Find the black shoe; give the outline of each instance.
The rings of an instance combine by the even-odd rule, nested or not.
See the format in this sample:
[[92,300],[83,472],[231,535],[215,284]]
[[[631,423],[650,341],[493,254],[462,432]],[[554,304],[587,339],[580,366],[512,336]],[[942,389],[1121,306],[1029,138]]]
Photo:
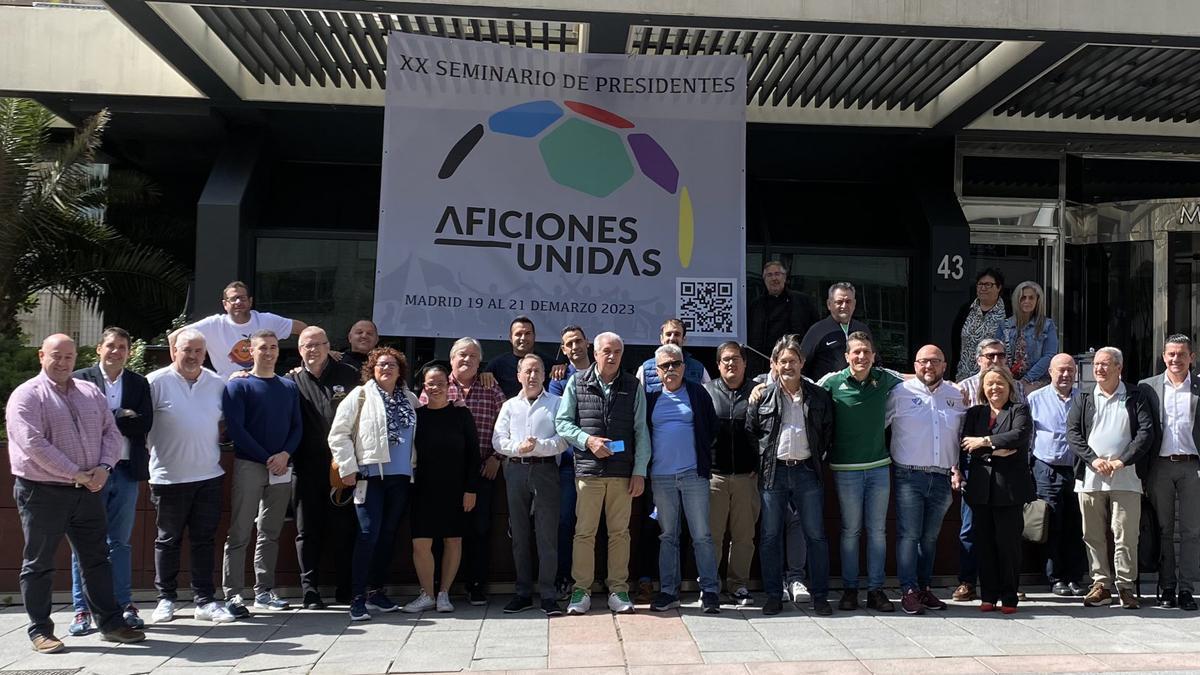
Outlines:
[[245,605],[243,600],[240,595],[235,595],[231,600],[226,601],[226,608],[235,619],[243,619],[251,616],[251,613]]
[[542,600],[541,604],[541,608],[544,614],[548,617],[563,616],[563,611],[556,600],[547,598]]
[[838,606],[839,611],[853,611],[859,609],[858,596],[858,589],[846,589],[843,593]]
[[507,614],[523,612],[533,607],[533,600],[529,597],[523,597],[518,595],[513,597],[503,608],[503,612]]
[[1073,581],[1068,583],[1068,587],[1070,590],[1072,595],[1076,597],[1082,597],[1086,596],[1089,589],[1083,586],[1074,581]]
[[894,612],[895,608],[892,602],[882,589],[868,590],[866,602],[866,606],[870,609],[886,613]]
[[779,614],[782,610],[782,602],[781,598],[769,597],[763,607],[762,611],[763,615],[771,616]]
[[488,603],[488,599],[481,587],[478,586],[468,587],[467,594],[469,604],[476,606],[486,605]]
[[720,613],[720,603],[718,594],[714,592],[703,592],[701,595],[701,604],[703,612],[707,614],[716,614]]
[[1177,607],[1176,598],[1176,592],[1174,588],[1163,588],[1160,593],[1159,598],[1158,607],[1165,609],[1173,609]]
[[679,599],[675,596],[661,592],[657,592],[650,604],[650,610],[654,612],[663,612],[680,607]]
[[1179,608],[1185,611],[1197,611],[1198,608],[1197,603],[1190,592],[1186,591],[1181,591],[1178,596],[1178,604]]
[[1068,597],[1074,595],[1068,584],[1062,581],[1057,581],[1051,586],[1051,591],[1055,596],[1064,597]]
[[819,600],[814,600],[812,604],[814,613],[819,616],[829,616],[833,614],[833,609],[829,602],[824,599]]
[[326,606],[319,593],[312,591],[304,593],[303,606],[305,609],[316,610],[326,609]]

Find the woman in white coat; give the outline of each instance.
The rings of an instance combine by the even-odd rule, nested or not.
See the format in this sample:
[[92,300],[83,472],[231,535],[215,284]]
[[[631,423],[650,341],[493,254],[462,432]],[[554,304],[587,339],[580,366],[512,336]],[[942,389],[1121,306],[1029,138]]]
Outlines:
[[393,612],[399,608],[384,593],[385,578],[391,566],[396,531],[408,506],[417,457],[413,449],[418,400],[406,386],[407,364],[404,355],[395,349],[385,347],[371,350],[363,366],[363,384],[350,392],[337,410],[328,438],[330,447],[344,484],[355,488],[354,499],[359,525],[352,565],[352,602],[349,615],[352,620],[370,620],[370,611]]

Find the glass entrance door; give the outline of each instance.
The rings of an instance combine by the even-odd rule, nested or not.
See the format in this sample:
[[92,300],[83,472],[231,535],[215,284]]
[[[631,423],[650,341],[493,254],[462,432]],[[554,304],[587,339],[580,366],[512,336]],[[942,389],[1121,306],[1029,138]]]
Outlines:
[[[1011,291],[1022,281],[1033,281],[1045,288],[1047,311],[1057,325],[1062,326],[1063,254],[1058,226],[1058,207],[1056,202],[1043,203],[988,202],[964,201],[963,209],[971,228],[971,247],[972,263],[976,271],[988,268],[998,269],[1004,275],[1005,285],[1002,298],[1011,313]],[[974,297],[967,297],[963,302],[970,302]]]

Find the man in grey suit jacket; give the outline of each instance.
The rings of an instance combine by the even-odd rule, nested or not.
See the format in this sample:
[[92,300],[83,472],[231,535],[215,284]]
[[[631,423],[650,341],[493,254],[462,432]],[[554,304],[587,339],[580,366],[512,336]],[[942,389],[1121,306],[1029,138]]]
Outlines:
[[[1200,377],[1190,371],[1194,361],[1191,340],[1186,335],[1176,334],[1166,340],[1162,357],[1167,371],[1141,381],[1139,387],[1150,405],[1161,430],[1154,448],[1147,483],[1147,491],[1158,518],[1160,542],[1159,575],[1159,606],[1165,608],[1179,607],[1190,612],[1198,609],[1193,595],[1200,572],[1200,427],[1196,423],[1197,402],[1200,398]],[[1176,503],[1179,507],[1180,552],[1177,566],[1174,546]]]
[[[108,529],[109,556],[112,564],[115,596],[123,609],[123,617],[130,628],[141,628],[145,625],[131,599],[131,540],[140,485],[149,478],[146,438],[153,421],[153,407],[149,385],[144,377],[125,368],[130,356],[131,338],[128,332],[118,327],[108,327],[102,334],[100,343],[96,348],[98,359],[96,365],[75,371],[73,377],[93,383],[104,393],[124,441],[119,461],[110,470],[110,477],[103,489]],[[72,591],[75,614],[67,632],[72,635],[81,635],[91,631],[92,617],[82,589],[82,577],[77,558],[72,554]]]

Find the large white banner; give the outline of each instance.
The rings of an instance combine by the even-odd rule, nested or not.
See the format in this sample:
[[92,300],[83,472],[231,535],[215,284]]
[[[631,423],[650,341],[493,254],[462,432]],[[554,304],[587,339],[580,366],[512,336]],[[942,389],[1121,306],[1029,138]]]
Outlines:
[[681,317],[688,329],[689,345],[709,345],[744,337],[745,233],[744,221],[745,59],[739,56],[679,57],[569,54],[392,32],[389,36],[386,115],[374,316],[382,334],[507,339],[510,319],[524,314],[536,322],[541,340],[555,340],[562,326],[579,323],[590,336],[611,329],[633,344],[658,344],[659,325],[668,317]]

